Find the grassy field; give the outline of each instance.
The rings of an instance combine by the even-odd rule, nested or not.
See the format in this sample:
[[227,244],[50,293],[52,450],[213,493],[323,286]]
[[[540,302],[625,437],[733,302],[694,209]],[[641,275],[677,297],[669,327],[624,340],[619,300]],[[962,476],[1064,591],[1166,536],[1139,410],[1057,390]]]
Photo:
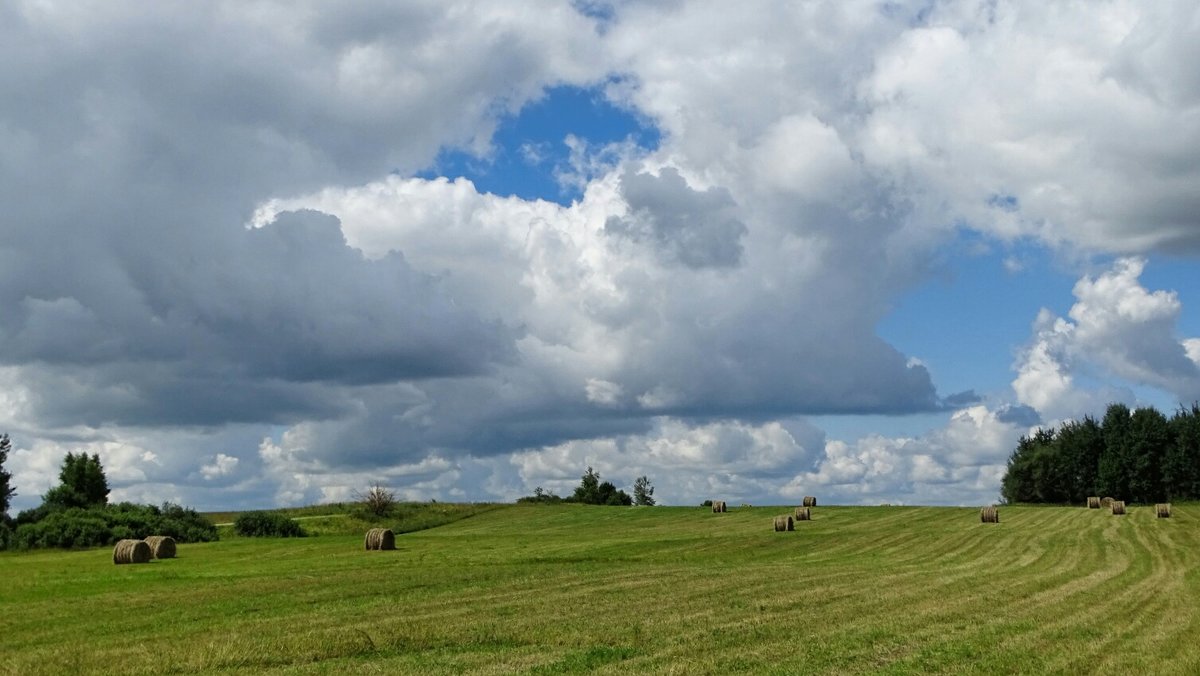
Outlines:
[[[360,535],[370,528],[377,527],[391,528],[397,535],[441,526],[505,506],[493,503],[412,503],[400,502],[395,504],[387,517],[381,518],[366,515],[359,504],[353,503],[341,503],[274,510],[298,521],[309,536],[336,535]],[[221,540],[237,537],[232,524],[242,512],[211,512],[203,515],[217,525]]]
[[112,566],[109,550],[0,554],[0,668],[9,673],[250,671],[313,673],[807,673],[1200,673],[1200,506],[1176,506],[1173,519],[1155,520],[1152,508],[1135,506],[1124,518],[1084,508],[1003,507],[1000,524],[980,524],[977,508],[820,507],[792,533],[773,533],[770,522],[783,508],[742,508],[718,516],[700,508],[620,508],[565,506],[504,506],[443,526],[399,536],[395,552],[363,552],[361,534],[290,540],[239,539],[179,546],[179,558],[138,566]]

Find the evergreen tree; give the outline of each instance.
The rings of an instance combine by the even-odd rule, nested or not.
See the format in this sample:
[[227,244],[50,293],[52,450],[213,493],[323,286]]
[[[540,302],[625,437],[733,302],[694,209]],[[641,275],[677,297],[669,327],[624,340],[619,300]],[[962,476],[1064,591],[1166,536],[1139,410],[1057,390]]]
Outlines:
[[1168,500],[1179,500],[1200,497],[1200,404],[1193,403],[1190,409],[1181,408],[1169,422],[1172,440],[1163,457],[1162,475],[1164,491]]
[[68,452],[60,471],[60,485],[48,491],[43,500],[48,506],[64,508],[102,506],[107,504],[107,496],[110,491],[103,468],[97,453],[90,456],[83,452],[76,454]]
[[641,506],[654,506],[656,503],[653,497],[654,489],[647,477],[643,475],[635,480],[633,489],[634,493],[634,504]]
[[7,511],[9,507],[11,499],[16,494],[14,489],[11,485],[11,473],[4,469],[4,465],[11,450],[11,442],[8,434],[0,434],[0,520],[6,517]]
[[1116,403],[1110,405],[1106,411],[1102,424],[1102,432],[1104,439],[1104,449],[1098,465],[1097,488],[1100,494],[1126,500],[1129,495],[1129,479],[1134,470],[1130,445],[1130,410],[1123,404]]
[[1092,416],[1087,416],[1081,421],[1070,421],[1061,426],[1056,437],[1056,443],[1068,468],[1070,486],[1067,490],[1066,502],[1075,503],[1082,502],[1089,496],[1096,495],[1096,486],[1098,469],[1104,449],[1104,440],[1101,427]]
[[573,501],[585,504],[603,504],[599,502],[599,495],[600,475],[589,465],[581,478],[581,482],[579,486],[575,488],[572,498]]
[[633,504],[632,498],[623,491],[618,489],[610,481],[600,482],[600,475],[590,465],[582,477],[580,486],[576,487],[571,501],[585,504],[626,506]]
[[1129,476],[1129,489],[1128,500],[1144,503],[1153,503],[1165,500],[1166,496],[1162,479],[1162,466],[1166,452],[1171,444],[1170,428],[1167,419],[1158,410],[1151,408],[1138,408],[1130,418],[1129,446],[1128,451],[1132,471]]

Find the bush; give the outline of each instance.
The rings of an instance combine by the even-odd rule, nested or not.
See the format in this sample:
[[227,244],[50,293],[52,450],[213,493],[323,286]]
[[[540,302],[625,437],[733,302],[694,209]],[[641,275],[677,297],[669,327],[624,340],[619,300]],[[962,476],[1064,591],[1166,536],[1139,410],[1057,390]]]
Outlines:
[[11,529],[7,522],[3,521],[0,521],[0,551],[8,549],[12,546],[12,538],[13,534]]
[[239,535],[251,537],[306,537],[306,533],[300,525],[285,515],[277,512],[251,512],[240,515],[234,522],[234,531]]
[[195,542],[209,542],[218,540],[218,532],[215,525],[192,509],[171,503],[164,503],[162,507],[159,527],[154,534],[171,536],[178,542],[184,543]]
[[365,514],[371,517],[385,517],[389,515],[397,504],[395,493],[379,484],[375,484],[364,493],[354,495],[361,504]]
[[26,510],[19,515],[10,547],[26,549],[50,547],[73,548],[104,546],[122,539],[142,539],[151,535],[169,535],[181,543],[214,541],[218,537],[216,527],[193,510],[167,503],[161,507],[128,503],[100,507],[56,509],[42,507],[34,510]]
[[61,548],[79,548],[105,546],[116,542],[110,526],[99,510],[87,510],[80,508],[71,508],[53,512],[40,521],[22,524],[16,529],[13,539],[15,547],[23,549],[56,547]]

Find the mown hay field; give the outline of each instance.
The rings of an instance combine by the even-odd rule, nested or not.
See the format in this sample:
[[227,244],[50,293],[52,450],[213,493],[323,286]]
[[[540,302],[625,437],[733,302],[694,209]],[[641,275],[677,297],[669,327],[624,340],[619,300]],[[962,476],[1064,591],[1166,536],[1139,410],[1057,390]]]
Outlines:
[[720,515],[707,508],[622,508],[569,505],[501,507],[445,526],[396,536],[396,551],[363,551],[363,533],[280,540],[244,538],[206,544],[180,544],[177,558],[114,567],[110,550],[0,554],[0,670],[9,673],[287,672],[292,673],[870,673],[1200,673],[1200,576],[1200,506],[1176,504],[1169,519],[1157,519],[1153,506],[1131,505],[1126,516],[1080,507],[1003,507],[1001,524],[980,523],[979,508],[819,507],[791,533],[772,531],[781,507],[734,508]]

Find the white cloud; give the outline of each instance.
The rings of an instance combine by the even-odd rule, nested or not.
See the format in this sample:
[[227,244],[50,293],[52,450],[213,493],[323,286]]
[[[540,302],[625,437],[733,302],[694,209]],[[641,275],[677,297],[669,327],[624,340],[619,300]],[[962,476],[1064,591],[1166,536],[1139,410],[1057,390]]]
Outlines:
[[[1200,364],[1193,356],[1197,339],[1179,339],[1176,328],[1182,306],[1175,291],[1149,291],[1138,282],[1146,261],[1138,258],[1123,258],[1096,277],[1083,276],[1074,287],[1075,302],[1064,319],[1043,308],[1034,325],[1034,338],[1015,363],[1018,374],[1012,385],[1019,402],[1029,405],[1051,418],[1067,418],[1096,413],[1112,400],[1127,400],[1129,396],[1114,396],[1114,388],[1123,383],[1154,386],[1186,402],[1200,397]],[[1107,389],[1083,390],[1075,385],[1075,373],[1095,373],[1111,384]]]
[[[53,455],[77,448],[101,451],[123,496],[142,483],[160,495],[248,502],[336,499],[382,474],[413,496],[511,489],[521,481],[496,470],[511,451],[567,482],[584,456],[613,470],[667,466],[679,474],[663,495],[774,495],[836,484],[846,497],[957,500],[994,487],[996,455],[1014,427],[986,409],[964,409],[940,431],[914,439],[789,440],[785,422],[805,413],[906,413],[940,405],[926,367],[878,338],[878,322],[937,262],[941,246],[960,227],[1085,252],[1194,251],[1199,244],[1197,77],[1194,4],[1121,0],[1088,7],[1031,2],[878,3],[868,0],[732,9],[722,2],[621,3],[602,27],[567,3],[366,2],[347,9],[323,4],[157,5],[123,2],[78,7],[30,0],[0,6],[0,81],[24,95],[0,100],[0,302],[1,420],[19,441],[22,501],[53,480]],[[1045,313],[1017,364],[1016,399],[1053,418],[1085,410],[1100,396],[1083,382],[1108,375],[1191,399],[1200,396],[1200,341],[1175,337],[1180,298],[1140,287],[1138,258],[1076,286],[1077,303],[1065,319]],[[612,101],[658,127],[662,144],[653,150],[568,136],[569,157],[555,177],[583,194],[570,206],[480,194],[467,179],[410,179],[446,149],[466,149],[487,162],[497,121],[559,85],[601,86]]]
[[200,469],[201,475],[207,480],[211,480],[218,477],[229,475],[236,470],[239,460],[237,457],[227,455],[223,453],[218,453],[213,459],[211,464],[203,465]]

